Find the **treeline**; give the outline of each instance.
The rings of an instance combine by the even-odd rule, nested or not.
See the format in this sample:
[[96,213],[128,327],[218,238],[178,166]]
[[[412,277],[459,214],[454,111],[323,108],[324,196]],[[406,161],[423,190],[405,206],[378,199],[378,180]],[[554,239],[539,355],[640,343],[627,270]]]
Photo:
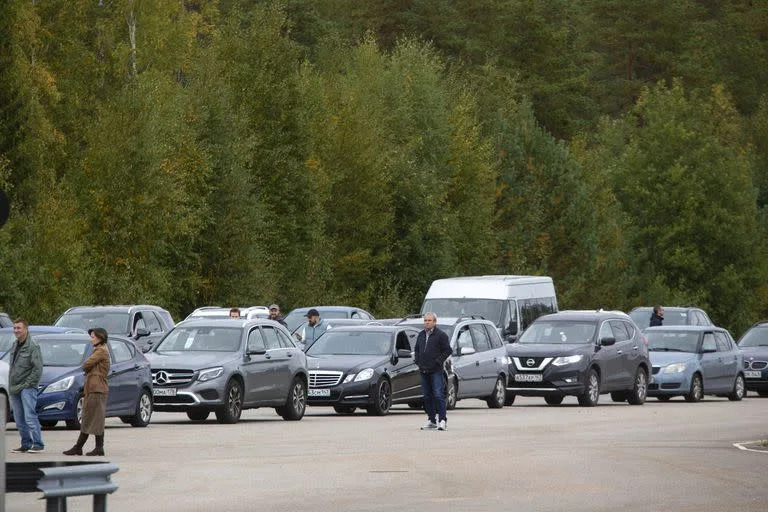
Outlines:
[[737,336],[752,322],[768,315],[768,221],[768,3],[763,1],[522,0],[457,2],[448,0],[323,0],[46,1],[0,3],[0,185],[12,198],[12,218],[0,232],[0,308],[46,324],[72,304],[157,302],[181,317],[200,304],[281,304],[283,308],[318,303],[349,303],[368,308],[381,317],[415,311],[434,277],[486,273],[553,275],[562,308],[627,308],[655,303],[700,305]]

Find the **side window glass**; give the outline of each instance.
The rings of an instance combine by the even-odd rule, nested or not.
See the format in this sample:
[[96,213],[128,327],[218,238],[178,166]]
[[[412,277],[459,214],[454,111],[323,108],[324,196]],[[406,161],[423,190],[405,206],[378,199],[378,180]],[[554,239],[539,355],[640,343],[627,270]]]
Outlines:
[[248,351],[255,351],[259,352],[267,350],[266,349],[263,337],[260,329],[257,327],[251,330],[248,337]]
[[487,333],[482,325],[471,325],[470,329],[474,338],[475,348],[477,352],[486,351],[490,349],[490,342],[488,338]]
[[487,324],[484,324],[485,329],[490,341],[491,347],[494,348],[501,348],[504,344],[497,330],[493,327]]
[[711,333],[705,333],[703,338],[702,351],[717,351],[714,335]]
[[694,311],[689,314],[689,318],[690,324],[696,326],[701,325],[701,324],[698,313]]
[[273,327],[263,327],[264,338],[264,342],[267,350],[277,349],[281,348],[279,340],[277,336],[277,332]]
[[474,348],[473,342],[469,330],[469,328],[465,326],[460,331],[458,336],[457,341],[458,348]]
[[295,346],[288,336],[282,331],[278,329],[274,329],[277,334],[281,347],[286,348],[295,348]]
[[409,332],[408,335],[410,347],[410,349],[413,353],[418,333],[414,332]]
[[517,302],[512,299],[509,303],[509,310],[510,316],[509,321],[509,325],[515,328],[512,330],[516,330],[518,325],[518,321]]
[[137,313],[134,320],[134,333],[138,328],[147,329],[145,321],[143,317],[142,313]]
[[600,329],[598,341],[603,339],[604,338],[613,338],[614,334],[609,323],[610,322],[604,321],[606,322],[603,322]]
[[702,325],[714,325],[713,323],[706,313],[702,311],[699,312],[703,320],[701,321],[703,321]]
[[142,315],[145,321],[147,328],[150,332],[162,332],[162,327],[160,322],[153,311],[145,311]]
[[358,311],[354,311],[352,312],[351,313],[350,318],[354,318],[356,319],[361,317]]
[[628,322],[621,322],[623,323],[628,335],[628,339],[632,339],[635,337],[636,331],[635,327],[631,324]]
[[624,322],[620,321],[615,321],[610,321],[611,328],[614,334],[614,336],[617,342],[624,341],[628,340],[629,338],[628,334],[626,330]]
[[115,363],[119,363],[127,361],[131,359],[132,355],[130,349],[122,341],[113,340],[108,342],[109,347],[112,354],[112,357]]
[[718,351],[725,352],[729,352],[731,349],[730,344],[724,334],[720,332],[715,333],[716,344]]

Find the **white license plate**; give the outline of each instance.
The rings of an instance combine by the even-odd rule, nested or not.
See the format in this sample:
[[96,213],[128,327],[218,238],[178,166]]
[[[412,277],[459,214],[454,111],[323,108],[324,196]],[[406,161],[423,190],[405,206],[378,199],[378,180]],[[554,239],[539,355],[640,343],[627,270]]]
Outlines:
[[156,396],[176,396],[177,394],[177,389],[175,388],[153,388],[153,395]]
[[749,370],[744,372],[745,379],[746,378],[751,378],[760,379],[762,376],[762,372],[758,370]]
[[310,388],[308,391],[308,396],[330,396],[330,389],[314,389]]
[[514,379],[517,382],[540,382],[544,380],[542,374],[515,374]]

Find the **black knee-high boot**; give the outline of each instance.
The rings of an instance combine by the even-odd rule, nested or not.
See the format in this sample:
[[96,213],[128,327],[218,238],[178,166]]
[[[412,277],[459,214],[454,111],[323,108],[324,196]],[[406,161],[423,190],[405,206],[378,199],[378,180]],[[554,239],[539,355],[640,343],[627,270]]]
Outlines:
[[64,451],[63,454],[68,455],[83,455],[82,449],[84,445],[87,440],[88,436],[87,434],[81,432],[76,443],[73,447],[68,450]]
[[96,444],[95,449],[91,451],[86,453],[87,456],[103,456],[105,455],[103,447],[104,447],[104,434],[94,436],[96,439]]

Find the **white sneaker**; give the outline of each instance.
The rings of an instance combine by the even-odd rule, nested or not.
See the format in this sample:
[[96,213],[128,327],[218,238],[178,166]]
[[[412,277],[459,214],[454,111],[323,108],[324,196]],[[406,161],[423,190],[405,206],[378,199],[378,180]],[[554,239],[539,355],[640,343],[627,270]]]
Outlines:
[[438,428],[437,424],[431,421],[428,421],[425,425],[421,427],[421,430],[433,430]]
[[447,430],[447,424],[445,420],[440,420],[438,426],[437,425],[437,430],[443,431]]

